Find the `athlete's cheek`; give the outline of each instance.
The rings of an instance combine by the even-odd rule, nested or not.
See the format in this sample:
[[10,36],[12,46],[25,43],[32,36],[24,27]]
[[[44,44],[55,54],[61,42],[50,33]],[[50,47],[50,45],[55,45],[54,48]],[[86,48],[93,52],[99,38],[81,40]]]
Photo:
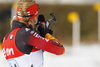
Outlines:
[[37,18],[38,17],[34,18],[34,22],[36,25],[37,21]]

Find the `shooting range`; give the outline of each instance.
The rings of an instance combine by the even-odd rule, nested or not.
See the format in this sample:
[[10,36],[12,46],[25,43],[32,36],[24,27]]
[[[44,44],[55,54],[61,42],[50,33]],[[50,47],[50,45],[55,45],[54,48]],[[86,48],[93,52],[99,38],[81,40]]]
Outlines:
[[74,53],[79,52],[80,42],[80,23],[79,14],[76,12],[70,12],[68,15],[68,20],[71,24],[72,22],[72,42],[73,52],[76,52]]
[[100,3],[95,3],[93,7],[94,9],[98,14],[98,41],[100,44]]

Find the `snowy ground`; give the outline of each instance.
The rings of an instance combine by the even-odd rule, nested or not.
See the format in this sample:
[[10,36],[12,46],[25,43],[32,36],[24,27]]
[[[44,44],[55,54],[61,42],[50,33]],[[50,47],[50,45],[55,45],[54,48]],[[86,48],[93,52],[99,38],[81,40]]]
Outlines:
[[[72,47],[70,47],[66,46],[66,53],[62,55],[58,56],[50,53],[45,52],[44,55],[45,58],[44,59],[45,62],[43,63],[45,64],[44,67],[100,67],[100,44],[96,44],[88,45],[85,44],[85,47],[84,44],[81,44],[80,48],[77,50],[75,51],[74,49],[74,53]],[[0,53],[0,67],[8,67],[8,65],[3,56],[1,52]]]

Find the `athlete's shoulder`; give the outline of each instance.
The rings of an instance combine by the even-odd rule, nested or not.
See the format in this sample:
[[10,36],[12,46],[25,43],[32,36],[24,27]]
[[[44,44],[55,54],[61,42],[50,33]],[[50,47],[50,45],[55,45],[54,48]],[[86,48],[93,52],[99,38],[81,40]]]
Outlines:
[[30,34],[30,32],[34,31],[32,30],[31,29],[26,27],[22,27],[18,32],[18,34],[24,35],[27,34],[25,35]]
[[25,27],[24,27],[20,28],[20,29],[17,33],[17,39],[21,39],[20,38],[24,41],[26,41],[30,38],[29,37],[33,35],[35,31],[32,30],[32,29]]

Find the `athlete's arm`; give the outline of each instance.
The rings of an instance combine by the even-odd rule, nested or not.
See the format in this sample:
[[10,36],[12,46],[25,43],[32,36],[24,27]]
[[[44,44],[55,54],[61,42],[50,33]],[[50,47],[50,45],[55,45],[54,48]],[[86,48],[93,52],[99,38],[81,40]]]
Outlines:
[[60,44],[52,41],[46,38],[40,36],[40,35],[33,31],[28,28],[25,28],[26,33],[24,34],[22,34],[22,38],[25,43],[30,45],[33,46],[38,47],[40,49],[50,52],[55,54],[60,55],[64,53],[64,49],[63,45]]

